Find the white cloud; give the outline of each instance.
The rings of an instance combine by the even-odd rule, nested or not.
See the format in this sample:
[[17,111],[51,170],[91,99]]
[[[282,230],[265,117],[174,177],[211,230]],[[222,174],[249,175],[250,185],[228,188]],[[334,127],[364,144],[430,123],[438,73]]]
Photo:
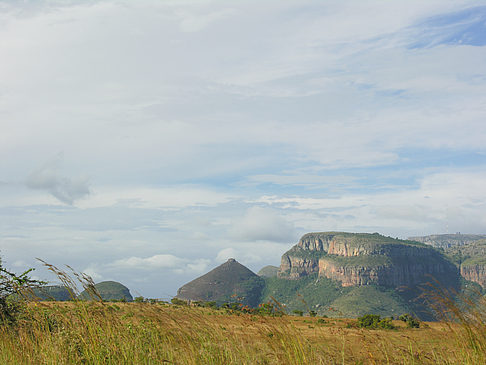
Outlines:
[[224,10],[215,11],[205,14],[199,14],[189,13],[182,10],[178,10],[175,12],[178,17],[180,17],[180,27],[182,31],[187,32],[197,32],[205,28],[213,22],[222,19],[226,18],[234,13],[234,9],[222,9]]
[[184,185],[153,188],[145,187],[132,187],[128,188],[112,187],[100,187],[93,191],[90,197],[79,203],[79,206],[83,208],[90,208],[112,206],[116,204],[142,208],[180,208],[194,206],[212,206],[225,203],[235,198],[236,195],[196,186]]
[[93,265],[92,265],[82,270],[82,274],[83,273],[89,276],[94,282],[98,282],[102,281],[103,277],[98,271],[99,269],[94,267]]
[[374,193],[348,194],[334,198],[322,198],[263,196],[256,202],[263,203],[289,211],[287,217],[295,222],[296,226],[302,227],[307,230],[346,230],[350,231],[363,230],[373,232],[377,230],[384,233],[404,236],[411,235],[415,232],[422,234],[428,234],[440,232],[461,232],[483,233],[486,221],[482,212],[486,207],[486,173],[482,171],[463,171],[436,173],[425,176],[417,188]]
[[224,262],[231,258],[236,258],[238,255],[235,249],[233,248],[226,248],[222,250],[218,252],[218,253],[216,256],[216,261],[222,263],[220,262]]
[[255,206],[248,209],[243,217],[240,217],[234,220],[230,232],[231,236],[241,240],[250,240],[257,241],[261,240],[266,241],[287,242],[294,237],[294,226],[284,218],[278,214],[278,212],[272,209]]
[[185,274],[189,273],[194,274],[200,274],[206,270],[210,262],[208,259],[190,259],[182,258],[169,254],[158,254],[148,257],[138,257],[134,256],[124,259],[120,259],[113,262],[108,266],[112,269],[116,268],[116,269],[120,270],[132,269],[143,270],[170,269],[175,273],[180,274]]

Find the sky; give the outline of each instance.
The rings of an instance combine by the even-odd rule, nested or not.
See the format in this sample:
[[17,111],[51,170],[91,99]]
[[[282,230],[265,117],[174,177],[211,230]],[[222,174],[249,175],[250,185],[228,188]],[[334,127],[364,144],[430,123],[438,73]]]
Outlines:
[[256,272],[265,265],[279,265],[281,256],[306,232],[325,231],[376,232],[397,238],[440,233],[486,233],[486,1],[431,0],[383,1],[260,1],[166,1],[0,1],[0,255],[4,266],[17,272],[33,267],[34,278],[57,282],[36,258],[58,266],[90,274],[95,281],[116,280],[129,287],[133,296],[171,298],[178,287],[233,257]]

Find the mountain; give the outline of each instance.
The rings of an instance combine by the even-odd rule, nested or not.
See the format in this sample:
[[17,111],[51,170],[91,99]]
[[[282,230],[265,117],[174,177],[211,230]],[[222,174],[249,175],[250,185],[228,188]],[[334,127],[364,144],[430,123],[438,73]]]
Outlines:
[[478,240],[486,239],[486,235],[464,234],[457,233],[455,234],[441,234],[425,236],[410,237],[409,239],[423,243],[438,248],[446,248],[465,245]]
[[275,277],[278,275],[279,267],[271,265],[267,265],[258,271],[257,275],[263,277]]
[[[374,233],[319,232],[305,234],[296,245],[282,255],[280,266],[275,276],[276,267],[268,266],[260,270],[258,276],[232,259],[206,274],[181,287],[176,296],[181,299],[222,302],[235,300],[242,296],[244,303],[254,306],[263,303],[277,301],[289,310],[314,311],[320,315],[353,317],[369,313],[385,316],[396,316],[406,313],[412,313],[425,321],[435,319],[433,301],[434,288],[447,291],[453,300],[460,300],[456,293],[482,293],[480,286],[467,280],[479,281],[474,277],[486,273],[485,265],[478,268],[478,273],[467,274],[464,270],[485,264],[486,260],[478,260],[479,253],[486,255],[486,242],[460,246],[461,252],[451,252],[412,240],[402,240]],[[461,278],[460,269],[465,278]]]
[[478,283],[486,290],[486,239],[481,239],[458,246],[447,247],[443,249],[445,253],[459,268],[461,275],[464,279]]
[[202,301],[214,301],[220,304],[224,302],[240,301],[242,303],[252,306],[256,306],[259,304],[262,290],[265,284],[264,280],[250,270],[233,259],[229,259],[228,261],[219,266],[202,276],[182,286],[177,293],[177,298],[185,300]]
[[450,285],[451,279],[457,278],[457,269],[441,253],[426,245],[418,242],[387,237],[378,234],[334,232],[324,232],[320,233],[310,233],[303,236],[297,245],[292,248],[282,256],[279,277],[293,279],[314,273],[319,276],[339,281],[344,288],[348,286],[377,285],[389,287],[413,286],[430,281],[429,275]]
[[295,246],[283,254],[277,278],[266,279],[267,285],[264,292],[263,300],[267,300],[271,295],[292,309],[315,310],[319,313],[336,316],[355,316],[364,312],[385,315],[394,315],[412,312],[423,319],[433,319],[432,309],[422,295],[425,291],[430,290],[430,284],[443,287],[454,292],[460,292],[462,287],[458,268],[442,253],[432,247],[416,241],[395,239],[378,234],[337,232],[319,232],[305,234]]
[[[133,298],[129,291],[129,289],[120,283],[113,281],[106,281],[95,284],[95,288],[103,300],[107,301],[114,300],[118,300],[133,301]],[[79,294],[78,299],[85,300],[99,299],[96,296],[94,297],[88,292],[85,290]]]
[[43,286],[38,288],[34,288],[33,291],[34,294],[38,299],[46,301],[68,301],[73,299],[74,295],[68,288],[60,285],[52,285],[50,286]]

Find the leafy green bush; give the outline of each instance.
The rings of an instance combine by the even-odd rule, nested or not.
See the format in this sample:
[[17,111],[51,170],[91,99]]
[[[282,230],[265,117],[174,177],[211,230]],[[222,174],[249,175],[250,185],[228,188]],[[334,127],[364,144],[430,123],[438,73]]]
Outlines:
[[367,314],[361,317],[358,317],[358,327],[362,328],[373,329],[393,329],[397,328],[392,324],[391,318],[383,318],[382,319],[380,315],[369,314]]
[[420,327],[420,323],[418,319],[411,315],[407,313],[400,316],[399,315],[399,320],[400,320],[407,323],[407,327],[412,328],[418,328]]
[[299,310],[293,310],[292,313],[298,316],[303,316],[303,311]]

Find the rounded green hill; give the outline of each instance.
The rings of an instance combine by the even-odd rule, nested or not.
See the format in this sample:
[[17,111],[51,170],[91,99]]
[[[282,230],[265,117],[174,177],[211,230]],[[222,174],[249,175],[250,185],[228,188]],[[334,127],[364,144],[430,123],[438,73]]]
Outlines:
[[[113,281],[106,281],[95,284],[95,288],[97,292],[101,297],[104,301],[121,300],[129,301],[133,301],[133,298],[129,291],[129,289],[120,283]],[[95,296],[93,299],[93,296],[85,290],[79,294],[78,299],[85,300],[95,300],[99,299]]]

